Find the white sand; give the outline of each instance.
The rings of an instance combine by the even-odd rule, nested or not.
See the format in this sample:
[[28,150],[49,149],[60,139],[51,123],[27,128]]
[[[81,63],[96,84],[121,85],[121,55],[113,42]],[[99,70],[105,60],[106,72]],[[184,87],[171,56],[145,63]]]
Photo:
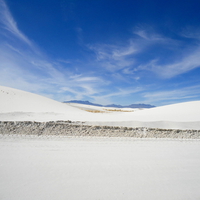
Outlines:
[[[51,200],[59,200],[63,199],[76,200],[132,200],[134,199],[141,200],[151,199],[156,200],[200,200],[200,140],[178,140],[115,138],[76,138],[48,136],[48,137],[8,135],[0,136],[0,200],[42,200],[46,199]],[[5,87],[0,86],[0,121],[47,121],[62,120],[87,121],[87,123],[104,125],[143,126],[161,128],[200,129],[200,101],[184,103],[132,112],[89,113],[81,109],[57,102],[41,96]]]
[[109,113],[116,110],[120,111],[121,110],[122,112],[125,111],[131,112],[139,110],[143,110],[142,109],[136,108],[123,108],[109,107],[97,106],[84,104],[76,103],[66,103],[64,104],[68,105],[84,110],[98,111],[105,112]]
[[[200,101],[196,101],[176,104],[165,106],[148,109],[140,110],[133,112],[120,112],[98,113],[93,113],[85,111],[87,109],[85,105],[84,108],[85,110],[49,99],[38,95],[6,87],[0,86],[0,121],[52,121],[61,120],[84,121],[88,124],[120,126],[142,127],[144,126],[154,128],[165,128],[188,129],[195,129],[200,130]],[[88,106],[88,109],[91,109],[91,106]],[[98,107],[95,109],[99,109]]]
[[4,136],[0,141],[0,200],[42,200],[46,199],[51,200],[59,200],[63,199],[76,200],[134,200],[132,199],[143,200],[149,199],[156,200],[200,200],[200,158],[199,154],[200,150],[200,140],[163,140],[112,138],[61,138],[53,137],[49,140],[29,137],[14,137]]

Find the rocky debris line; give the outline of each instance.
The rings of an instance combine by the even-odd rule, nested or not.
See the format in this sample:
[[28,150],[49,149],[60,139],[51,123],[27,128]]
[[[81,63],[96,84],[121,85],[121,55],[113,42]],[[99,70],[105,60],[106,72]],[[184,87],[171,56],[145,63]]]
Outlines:
[[14,134],[23,135],[52,135],[75,136],[94,136],[117,137],[124,137],[147,138],[177,138],[196,139],[200,139],[200,131],[196,130],[187,130],[167,129],[163,129],[143,128],[145,127],[137,128],[122,127],[108,126],[95,126],[85,125],[81,122],[62,121],[50,122],[34,122],[28,121],[20,122],[2,121],[0,124],[0,134],[4,135],[7,134],[13,135]]

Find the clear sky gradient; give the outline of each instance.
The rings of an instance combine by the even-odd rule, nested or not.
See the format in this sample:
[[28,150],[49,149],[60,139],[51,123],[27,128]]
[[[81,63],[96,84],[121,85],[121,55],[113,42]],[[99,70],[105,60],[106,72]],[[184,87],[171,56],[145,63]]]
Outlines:
[[108,104],[112,103],[126,105],[134,103],[145,103],[152,104],[157,106],[195,100],[200,100],[200,0],[195,0],[0,0],[0,85],[12,87],[43,95],[59,101],[72,100],[88,100],[95,103]]

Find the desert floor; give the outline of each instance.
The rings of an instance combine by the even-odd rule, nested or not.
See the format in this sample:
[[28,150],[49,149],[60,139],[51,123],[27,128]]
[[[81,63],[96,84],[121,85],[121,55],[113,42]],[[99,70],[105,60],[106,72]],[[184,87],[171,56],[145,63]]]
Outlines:
[[200,199],[200,140],[196,140],[154,139],[115,138],[83,137],[63,137],[53,136],[49,137],[41,136],[18,136],[0,135],[0,199],[3,200],[42,200],[46,199],[51,200],[69,199],[70,200],[125,200],[131,200],[135,199],[140,200],[148,199],[159,200],[186,200],[190,199],[195,200]]

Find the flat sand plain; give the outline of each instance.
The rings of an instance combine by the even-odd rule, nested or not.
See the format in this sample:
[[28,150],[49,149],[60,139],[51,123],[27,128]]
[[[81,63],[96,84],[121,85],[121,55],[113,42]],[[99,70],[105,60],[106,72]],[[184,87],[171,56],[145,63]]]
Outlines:
[[172,139],[148,139],[92,137],[41,136],[31,135],[0,135],[0,200],[42,200],[46,199],[51,200],[55,200],[66,199],[75,200],[79,199],[84,200],[130,200],[134,199],[141,200],[149,199],[158,200],[186,200],[190,199],[195,200],[200,200],[200,140]]

